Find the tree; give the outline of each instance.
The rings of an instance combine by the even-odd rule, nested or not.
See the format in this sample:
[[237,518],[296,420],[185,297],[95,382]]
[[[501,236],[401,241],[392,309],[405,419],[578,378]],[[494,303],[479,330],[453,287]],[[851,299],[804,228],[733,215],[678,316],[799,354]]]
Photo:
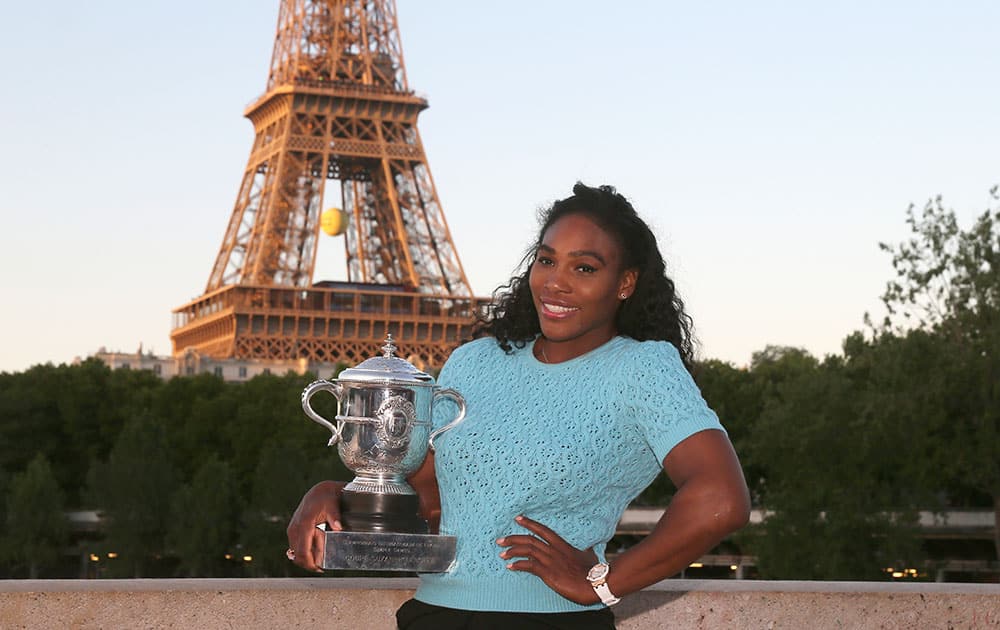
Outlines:
[[22,373],[0,375],[0,466],[10,471],[23,470],[37,453],[43,453],[49,461],[54,475],[73,506],[79,503],[81,488],[87,468],[92,460],[106,458],[126,419],[146,409],[149,392],[162,385],[160,379],[144,370],[111,370],[98,360],[90,359],[79,365],[67,366],[37,365]]
[[716,360],[699,362],[696,368],[696,380],[707,403],[718,415],[740,457],[748,485],[755,495],[764,472],[760,463],[750,461],[747,444],[754,431],[762,408],[764,391],[759,375],[747,368],[738,368],[728,363]]
[[241,422],[237,416],[237,401],[234,393],[242,387],[238,385],[225,383],[221,378],[210,373],[170,379],[156,394],[153,401],[153,413],[164,420],[171,451],[183,477],[190,480],[201,465],[211,458],[228,459],[231,447],[225,437],[226,426]]
[[310,457],[305,450],[292,439],[286,437],[267,443],[261,451],[258,464],[254,473],[252,499],[244,512],[241,538],[245,553],[253,558],[250,573],[255,576],[278,575],[289,575],[295,568],[282,553],[287,545],[286,528],[294,510],[305,491],[319,481],[332,478],[331,458],[339,459],[332,449],[327,451],[324,457]]
[[106,459],[127,420],[147,410],[151,394],[163,386],[161,379],[148,370],[112,370],[98,359],[88,359],[80,364],[58,367],[59,389],[52,396],[60,426],[60,435],[64,436],[54,454],[50,455],[56,475],[74,505],[79,503],[86,471],[92,461]]
[[758,556],[758,566],[763,577],[785,579],[877,579],[884,576],[883,569],[901,562],[912,567],[921,559],[915,534],[916,511],[907,505],[900,506],[893,498],[900,454],[887,451],[865,410],[864,386],[841,357],[829,357],[822,363],[798,362],[799,370],[786,374],[768,396],[755,431],[748,442],[750,457],[766,465],[761,507],[769,514],[760,526],[751,527],[738,539]]
[[918,216],[913,206],[908,209],[906,221],[912,231],[909,239],[896,245],[880,244],[881,248],[891,255],[896,277],[888,283],[883,297],[888,313],[881,327],[882,334],[915,328],[940,337],[949,347],[948,358],[940,368],[948,377],[941,404],[952,412],[928,429],[934,435],[932,459],[942,480],[957,480],[991,498],[995,513],[996,553],[1000,559],[1000,202],[998,187],[990,191],[995,206],[979,216],[968,230],[960,229],[954,211],[945,209],[940,197],[929,201]]
[[122,561],[128,564],[132,577],[142,577],[150,559],[161,556],[165,547],[164,540],[170,515],[169,501],[177,482],[176,470],[168,452],[166,436],[162,422],[144,413],[127,423],[118,437],[106,462],[98,463],[91,469],[88,480],[91,501],[107,516],[106,541],[107,548],[119,554]]
[[57,562],[68,535],[68,525],[64,511],[64,495],[57,482],[47,458],[39,453],[31,461],[25,470],[12,479],[6,502],[6,531],[3,537],[4,553],[13,563],[28,567],[28,579],[37,579],[41,570]]
[[212,456],[202,463],[191,483],[181,487],[172,498],[167,540],[171,550],[180,557],[181,567],[191,577],[206,577],[223,575],[225,566],[225,553],[234,551],[236,526],[240,515],[233,476],[229,465]]
[[6,507],[9,484],[9,478],[7,473],[0,467],[0,579],[11,577],[8,567],[4,566],[6,553],[5,551],[6,547],[5,536],[7,529],[7,516]]
[[756,501],[762,502],[766,495],[769,472],[769,461],[756,456],[752,443],[761,436],[760,420],[769,404],[773,405],[782,400],[782,389],[785,383],[799,378],[814,371],[819,365],[818,359],[802,348],[769,344],[761,351],[752,353],[749,372],[752,380],[748,385],[749,392],[745,404],[749,405],[744,413],[753,418],[742,436],[740,455],[745,459],[744,466],[747,470],[751,490]]
[[11,374],[0,374],[0,467],[10,471],[24,471],[36,453],[43,453],[51,462],[65,440],[58,411],[57,397],[61,382],[59,369],[48,364],[35,366],[23,373]]

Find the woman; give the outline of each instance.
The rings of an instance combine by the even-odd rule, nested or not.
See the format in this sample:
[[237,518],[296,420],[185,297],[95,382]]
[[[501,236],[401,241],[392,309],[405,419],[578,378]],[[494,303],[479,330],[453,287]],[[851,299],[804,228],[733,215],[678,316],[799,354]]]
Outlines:
[[[653,235],[626,199],[610,187],[591,188],[577,183],[572,197],[556,202],[543,216],[539,238],[525,260],[527,268],[497,293],[487,318],[478,325],[479,338],[453,351],[437,382],[462,392],[467,404],[467,419],[435,442],[436,451],[410,480],[420,496],[422,513],[443,532],[458,537],[457,561],[449,573],[422,576],[417,594],[396,613],[401,628],[487,627],[614,628],[609,607],[621,598],[678,572],[748,521],[749,499],[739,462],[716,415],[707,407],[689,374],[692,360],[691,324],[666,270]],[[603,552],[625,508],[663,469],[678,489],[652,534],[608,563]],[[298,565],[318,572],[319,522],[340,530],[337,501],[342,483],[324,481],[308,491],[287,528],[291,554]]]

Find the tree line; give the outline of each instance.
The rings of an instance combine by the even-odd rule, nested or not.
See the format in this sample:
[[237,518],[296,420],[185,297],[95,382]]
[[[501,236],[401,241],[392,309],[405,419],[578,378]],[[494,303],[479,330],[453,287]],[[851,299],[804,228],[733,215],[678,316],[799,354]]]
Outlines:
[[[927,554],[917,535],[918,511],[991,507],[1000,515],[1000,208],[987,211],[966,231],[938,199],[906,214],[912,237],[898,245],[881,245],[892,258],[895,272],[883,296],[888,316],[846,336],[841,354],[818,358],[799,348],[769,346],[754,354],[747,368],[709,359],[696,365],[696,377],[705,397],[723,421],[740,456],[755,505],[769,514],[763,523],[749,527],[726,544],[756,558],[761,577],[777,579],[883,579],[885,566],[926,566]],[[144,370],[111,370],[95,359],[71,366],[38,365],[20,373],[0,375],[0,578],[64,576],[68,548],[106,576],[286,576],[303,574],[284,558],[286,524],[305,489],[321,479],[351,479],[322,429],[305,418],[298,397],[312,375],[261,375],[245,383],[226,383],[209,373],[163,380]],[[97,535],[73,535],[64,513],[84,509],[100,510],[103,528]],[[639,505],[665,505],[673,490],[664,476],[637,499]],[[313,403],[327,418],[335,414],[333,397]]]
[[[179,575],[287,575],[291,567],[283,555],[284,526],[299,498],[310,485],[324,478],[345,478],[348,474],[333,449],[327,449],[322,429],[305,418],[299,405],[300,392],[310,382],[310,375],[260,376],[245,384],[231,384],[209,374],[163,380],[144,370],[112,370],[93,358],[75,366],[36,366],[22,373],[0,375],[0,490],[6,497],[0,516],[0,576],[36,576],[56,562],[55,554],[69,542],[63,510],[98,509],[103,517],[103,538],[79,543],[104,560],[110,552],[116,560],[102,563],[107,574],[126,577],[156,575],[164,570],[164,558],[174,558]],[[322,406],[334,399],[313,404],[331,415],[336,411]]]

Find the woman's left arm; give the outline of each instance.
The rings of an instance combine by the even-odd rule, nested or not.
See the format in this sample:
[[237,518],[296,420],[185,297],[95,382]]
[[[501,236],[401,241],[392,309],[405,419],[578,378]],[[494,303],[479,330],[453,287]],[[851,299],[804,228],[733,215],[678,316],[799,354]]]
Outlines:
[[[677,573],[748,522],[750,507],[749,495],[738,459],[726,434],[722,431],[709,429],[693,434],[675,446],[664,459],[663,468],[678,489],[661,518],[647,537],[615,558],[606,579],[607,587],[618,597],[637,591]],[[597,561],[593,550],[576,550],[544,525],[522,517],[518,522],[534,534],[509,536],[497,542],[507,548],[501,555],[506,558],[524,558],[508,564],[509,568],[534,573],[563,596],[580,604],[588,605],[601,601],[586,578],[587,571]]]
[[677,490],[666,510],[651,533],[640,542],[615,558],[607,579],[608,588],[618,596],[636,591],[678,573],[711,549],[727,536],[746,525],[749,519],[750,507],[749,494],[739,461],[726,434],[718,430],[704,430],[689,437],[672,449],[663,462],[664,468]]

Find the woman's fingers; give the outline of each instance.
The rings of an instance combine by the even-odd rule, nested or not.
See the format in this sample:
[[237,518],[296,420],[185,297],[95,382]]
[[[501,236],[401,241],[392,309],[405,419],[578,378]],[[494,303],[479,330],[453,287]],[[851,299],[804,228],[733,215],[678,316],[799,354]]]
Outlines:
[[322,572],[322,565],[324,560],[326,540],[326,533],[325,529],[321,529],[317,526],[312,529],[311,540],[311,567],[305,567],[313,571]]
[[520,515],[514,518],[517,523],[530,531],[550,545],[558,546],[569,547],[565,540],[548,527],[523,515]]
[[592,547],[582,550],[574,547],[545,525],[523,516],[517,516],[514,521],[532,533],[505,536],[496,541],[498,545],[505,548],[500,554],[501,558],[509,561],[506,566],[509,570],[533,573],[555,591],[567,598],[582,604],[591,604],[596,596],[586,579],[587,572],[598,559]]
[[319,523],[334,530],[342,530],[339,518],[339,496],[342,482],[321,482],[309,490],[303,498],[292,517],[286,531],[289,543],[288,558],[296,564],[309,571],[320,572],[325,550],[326,531],[316,528]]
[[538,563],[530,559],[522,559],[507,564],[508,570],[528,572],[532,573],[544,580],[544,576],[542,574],[543,567]]
[[509,559],[523,557],[530,558],[543,563],[548,563],[553,557],[552,549],[542,542],[538,540],[538,544],[513,544],[499,554],[502,559]]
[[546,545],[548,544],[546,542],[534,536],[526,534],[513,534],[501,538],[496,541],[499,546],[509,547],[515,545],[527,545],[531,544]]
[[304,541],[300,544],[293,542],[289,550],[291,552],[288,556],[294,563],[309,571],[322,572],[322,565],[325,558],[326,536],[327,528],[317,525],[310,529]]

